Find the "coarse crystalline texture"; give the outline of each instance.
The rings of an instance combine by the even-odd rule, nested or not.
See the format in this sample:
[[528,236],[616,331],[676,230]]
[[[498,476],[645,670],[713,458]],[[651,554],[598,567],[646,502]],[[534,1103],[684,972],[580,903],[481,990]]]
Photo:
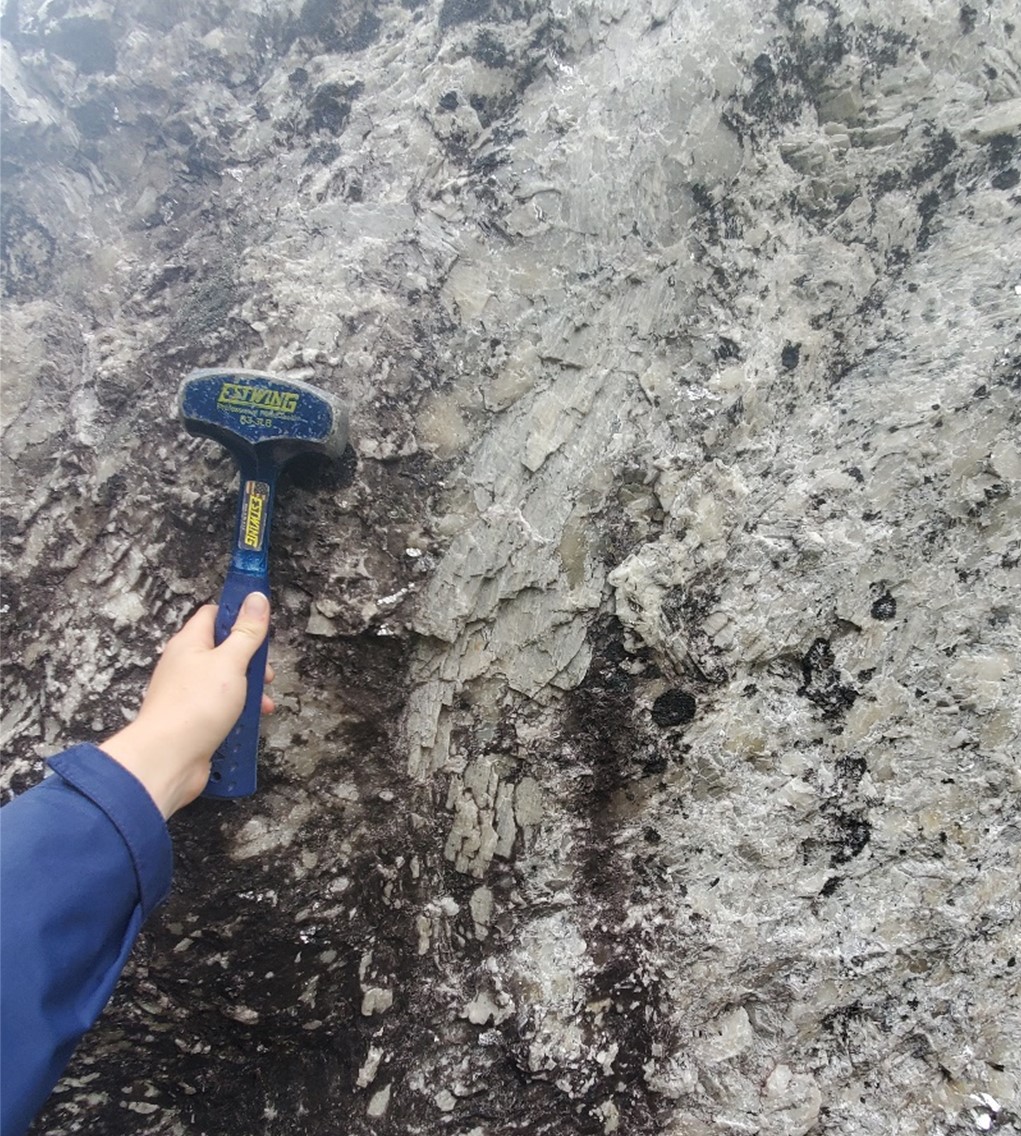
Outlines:
[[404,0],[234,4],[8,0],[3,9],[3,464],[6,792],[36,780],[44,756],[72,740],[101,739],[135,710],[155,650],[195,604],[216,595],[227,557],[234,493],[229,459],[173,422],[176,384],[191,367],[231,365],[288,373],[350,403],[353,445],[340,471],[297,470],[279,497],[272,549],[278,713],[265,727],[258,795],[227,808],[199,803],[173,820],[178,876],[171,901],[147,927],[111,1008],[83,1045],[34,1133],[382,1134],[758,1133],[762,1136],[948,1136],[1021,1127],[1019,994],[1021,394],[1021,24],[1015,4],[690,0]]

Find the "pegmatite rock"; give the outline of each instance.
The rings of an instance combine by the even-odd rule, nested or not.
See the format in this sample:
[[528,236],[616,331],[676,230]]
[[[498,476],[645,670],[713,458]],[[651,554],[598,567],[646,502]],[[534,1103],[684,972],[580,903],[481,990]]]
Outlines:
[[7,787],[30,784],[47,753],[72,740],[103,737],[133,711],[155,649],[195,603],[216,594],[232,514],[229,462],[172,424],[173,391],[190,366],[234,363],[307,377],[352,402],[354,453],[333,480],[306,470],[282,497],[274,548],[279,716],[267,727],[261,793],[231,807],[200,802],[173,822],[179,864],[174,897],[147,929],[116,998],[36,1126],[37,1134],[572,1133],[950,1134],[1019,1131],[1019,678],[1021,22],[1013,5],[602,0],[181,4],[7,1],[3,15],[4,468]]

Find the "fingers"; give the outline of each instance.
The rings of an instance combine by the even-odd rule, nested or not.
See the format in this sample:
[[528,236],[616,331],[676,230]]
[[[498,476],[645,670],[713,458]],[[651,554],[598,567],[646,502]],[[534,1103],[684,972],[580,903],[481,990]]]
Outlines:
[[[276,704],[272,697],[267,693],[263,693],[261,701],[261,714],[266,715],[273,714],[276,708]],[[275,672],[273,666],[267,663],[264,682],[268,685],[274,681],[275,677]]]
[[230,633],[217,650],[232,657],[242,666],[246,666],[265,638],[269,628],[270,607],[268,598],[260,592],[253,592],[246,597],[238,616]]

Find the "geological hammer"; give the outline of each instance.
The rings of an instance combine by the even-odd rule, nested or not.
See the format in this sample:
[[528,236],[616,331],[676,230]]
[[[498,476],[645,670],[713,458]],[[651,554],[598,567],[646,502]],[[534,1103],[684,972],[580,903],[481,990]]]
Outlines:
[[[189,433],[217,440],[233,455],[240,473],[236,526],[229,568],[219,601],[214,637],[217,646],[230,634],[245,596],[257,590],[269,596],[268,563],[269,536],[277,479],[284,466],[294,458],[310,454],[339,459],[347,444],[348,415],[345,406],[330,395],[306,383],[257,371],[206,369],[191,372],[181,384],[178,395],[178,412]],[[247,697],[242,714],[214,756],[204,797],[229,798],[248,796],[256,790],[260,715],[268,648],[268,635],[247,669]]]

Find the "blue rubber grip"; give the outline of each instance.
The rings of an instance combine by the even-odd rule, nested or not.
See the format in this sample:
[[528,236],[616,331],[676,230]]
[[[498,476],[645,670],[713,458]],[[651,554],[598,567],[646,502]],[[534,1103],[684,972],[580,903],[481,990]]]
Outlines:
[[[262,698],[269,643],[268,635],[249,664],[247,672],[247,695],[244,708],[236,724],[213,756],[210,778],[203,793],[203,797],[236,798],[254,794],[257,784],[257,760]],[[269,596],[268,576],[231,568],[224,584],[215,623],[214,639],[217,646],[229,635],[245,597],[255,590]]]

